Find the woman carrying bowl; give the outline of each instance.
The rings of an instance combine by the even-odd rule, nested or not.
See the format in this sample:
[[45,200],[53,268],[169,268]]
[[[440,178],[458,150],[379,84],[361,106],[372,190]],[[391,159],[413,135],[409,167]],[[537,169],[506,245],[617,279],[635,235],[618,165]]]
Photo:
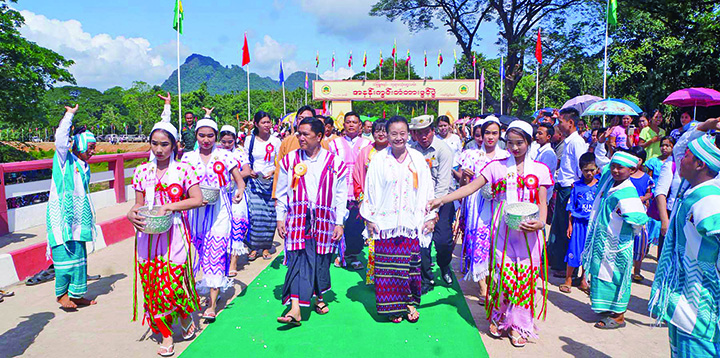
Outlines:
[[[147,321],[153,332],[162,334],[163,340],[157,353],[162,356],[168,356],[174,353],[172,325],[179,318],[184,339],[191,339],[197,330],[190,314],[199,307],[194,283],[190,253],[191,237],[187,217],[181,212],[202,206],[202,196],[199,186],[200,179],[192,166],[174,160],[177,153],[177,130],[169,122],[169,109],[167,115],[168,122],[163,121],[155,124],[150,135],[151,150],[154,155],[152,160],[137,167],[133,177],[132,186],[135,191],[135,204],[126,216],[138,231],[136,238],[135,274],[139,273],[143,291],[143,307],[145,312],[143,322]],[[137,295],[133,294],[133,319],[136,319],[137,307]],[[145,218],[149,207],[153,207],[153,217]],[[166,102],[168,108],[170,99],[168,95]]]
[[[194,269],[196,273],[203,272],[203,279],[197,283],[198,293],[204,295],[209,292],[208,307],[200,317],[211,322],[216,318],[216,305],[219,293],[232,285],[228,277],[228,250],[231,244],[231,203],[241,203],[245,184],[238,169],[238,162],[229,151],[216,147],[218,128],[215,121],[208,118],[212,109],[208,109],[205,117],[196,123],[196,135],[199,149],[184,154],[182,160],[196,169],[200,178],[200,186],[206,206],[190,211],[189,220],[197,253],[198,261]],[[237,184],[233,194],[228,194],[233,191],[232,180]]]
[[[511,154],[509,158],[494,160],[484,167],[473,181],[454,192],[430,202],[428,208],[433,209],[447,203],[467,197],[477,191],[487,183],[491,184],[493,197],[499,204],[493,213],[491,228],[491,247],[495,250],[489,266],[492,280],[488,288],[487,316],[491,323],[489,328],[491,337],[499,338],[506,331],[509,336],[514,347],[523,347],[531,337],[536,338],[535,319],[544,318],[547,307],[546,294],[547,290],[543,288],[541,297],[536,294],[536,285],[540,282],[545,282],[546,263],[542,259],[545,241],[539,235],[543,232],[547,211],[547,189],[554,184],[549,170],[544,164],[530,160],[527,154],[533,133],[532,127],[524,121],[516,120],[510,124],[506,132],[507,148]],[[523,220],[515,230],[508,226],[506,208],[518,203],[531,203],[536,205],[539,212],[539,218]]]

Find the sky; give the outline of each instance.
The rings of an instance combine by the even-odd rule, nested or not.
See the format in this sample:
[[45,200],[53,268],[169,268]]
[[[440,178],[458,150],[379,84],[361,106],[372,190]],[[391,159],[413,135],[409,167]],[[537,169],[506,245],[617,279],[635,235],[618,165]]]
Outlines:
[[[367,50],[368,68],[374,68],[379,61],[380,51],[387,59],[392,52],[393,40],[397,40],[398,60],[405,59],[407,51],[411,51],[411,60],[417,71],[422,69],[423,51],[428,53],[428,75],[437,76],[437,51],[442,50],[444,61],[441,71],[444,75],[452,70],[453,49],[461,56],[461,51],[454,38],[443,28],[412,33],[398,20],[391,22],[381,17],[372,17],[367,14],[376,0],[212,0],[184,0],[184,33],[180,38],[181,62],[192,53],[210,56],[225,66],[241,64],[243,34],[247,33],[251,56],[250,71],[277,79],[280,59],[284,64],[284,73],[289,74],[296,71],[315,71],[315,57],[318,52],[320,58],[319,75],[325,79],[346,78],[362,70],[362,53]],[[13,7],[23,15],[26,24],[19,30],[24,37],[75,61],[70,70],[79,85],[103,90],[116,86],[129,87],[133,81],[144,81],[151,84],[161,84],[177,66],[177,50],[176,33],[172,28],[174,0],[91,1],[87,0],[19,0]],[[495,24],[483,24],[473,49],[491,57],[499,56],[498,30]],[[330,60],[334,50],[336,57],[336,72],[332,71]],[[353,68],[347,68],[349,51],[353,54]]]

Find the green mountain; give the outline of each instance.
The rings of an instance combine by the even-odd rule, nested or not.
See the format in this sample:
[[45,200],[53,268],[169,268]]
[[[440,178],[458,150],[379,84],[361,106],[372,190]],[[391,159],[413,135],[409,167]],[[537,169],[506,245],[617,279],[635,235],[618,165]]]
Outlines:
[[[193,54],[186,59],[185,63],[180,66],[180,74],[183,92],[189,92],[197,90],[203,82],[207,82],[207,87],[210,94],[225,94],[235,91],[239,92],[247,89],[247,74],[244,69],[236,65],[224,66],[212,58],[197,54]],[[267,77],[261,77],[254,73],[250,73],[250,89],[255,90],[281,90],[280,82]],[[296,72],[286,77],[285,85],[287,92],[299,88],[304,88],[305,72]],[[177,71],[176,69],[160,87],[164,90],[177,94]],[[316,78],[315,73],[308,73],[310,82]]]

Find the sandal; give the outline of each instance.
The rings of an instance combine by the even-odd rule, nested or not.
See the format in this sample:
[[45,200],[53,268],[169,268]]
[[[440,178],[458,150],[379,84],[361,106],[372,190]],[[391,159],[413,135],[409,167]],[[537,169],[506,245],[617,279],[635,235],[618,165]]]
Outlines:
[[181,327],[183,331],[182,339],[187,340],[192,339],[196,332],[196,327],[192,319],[188,327],[183,327],[181,322]]
[[284,316],[276,318],[278,319],[276,320],[280,323],[288,324],[296,326],[301,326],[301,322],[299,320],[289,314]]
[[390,316],[389,318],[391,322],[396,323],[401,323],[403,321],[403,317],[401,316]]
[[570,285],[565,284],[561,284],[559,287],[559,291],[566,294],[570,294],[571,293],[571,289]]
[[478,303],[478,305],[483,306],[487,305],[486,304],[486,300],[485,295],[481,295],[479,298]]
[[9,297],[15,296],[13,295],[16,294],[12,291],[8,291],[0,290],[0,298]]
[[[320,315],[324,315],[328,313],[329,313],[329,311],[328,304],[322,301],[317,303],[314,308],[315,312]],[[322,304],[322,306],[319,305]]]
[[527,342],[528,341],[521,336],[509,335],[510,340],[512,345],[517,348],[521,348],[525,346]]
[[237,270],[230,270],[228,273],[228,277],[232,278],[237,276]]
[[414,314],[413,313],[412,311],[407,314],[407,318],[408,322],[413,323],[419,322],[418,321],[420,316],[418,311],[416,309],[414,312],[415,316],[416,315],[414,319],[413,319],[410,317]]
[[[624,321],[621,323],[617,322],[616,320],[609,316],[604,318],[597,322],[594,326],[596,328],[605,330],[616,329],[621,328],[626,326],[626,322]],[[602,323],[602,325],[599,324]]]
[[169,345],[168,347],[160,346],[160,349],[157,354],[163,357],[169,357],[173,355],[174,355],[174,344]]
[[272,255],[268,252],[267,254],[263,253],[262,258],[263,256],[263,260],[270,260],[272,259]]
[[[499,328],[499,325],[494,321],[492,321],[489,327],[489,335],[493,337],[494,338],[501,338],[502,336],[502,334]],[[493,332],[493,325],[495,328],[495,332]]]
[[253,251],[248,254],[248,261],[255,261],[257,258],[257,251]]
[[633,274],[632,277],[632,281],[636,283],[640,283],[645,279],[642,275],[638,274]]
[[578,286],[578,289],[583,292],[587,295],[590,296],[590,286],[584,286],[586,287]]
[[201,316],[200,318],[205,319],[211,322],[214,322],[216,319],[217,313],[213,313],[211,314],[207,313],[207,309]]
[[52,272],[48,269],[49,270],[44,270],[28,279],[27,279],[25,284],[28,286],[31,286],[50,281],[54,280],[55,276],[54,270],[53,268]]
[[339,258],[339,257],[335,259],[334,264],[335,267],[340,268],[342,267],[342,264]]
[[360,261],[356,261],[351,263],[351,266],[353,270],[360,270],[364,269],[364,265]]

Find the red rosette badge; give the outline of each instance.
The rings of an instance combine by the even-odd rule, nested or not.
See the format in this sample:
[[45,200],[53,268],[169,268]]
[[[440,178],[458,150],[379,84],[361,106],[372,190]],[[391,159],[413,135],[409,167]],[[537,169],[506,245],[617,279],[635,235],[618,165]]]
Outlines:
[[530,201],[537,204],[539,201],[539,195],[538,190],[539,184],[539,180],[537,176],[533,174],[529,174],[524,178],[525,185],[530,192]]
[[183,187],[176,183],[171,185],[167,188],[167,193],[170,198],[171,202],[178,202],[182,198],[183,192]]
[[225,172],[225,167],[223,163],[219,161],[213,165],[213,171],[217,174],[220,187],[224,187],[226,185]]
[[264,157],[264,160],[267,162],[271,161],[271,156],[274,150],[274,146],[270,143],[266,146],[266,153]]

